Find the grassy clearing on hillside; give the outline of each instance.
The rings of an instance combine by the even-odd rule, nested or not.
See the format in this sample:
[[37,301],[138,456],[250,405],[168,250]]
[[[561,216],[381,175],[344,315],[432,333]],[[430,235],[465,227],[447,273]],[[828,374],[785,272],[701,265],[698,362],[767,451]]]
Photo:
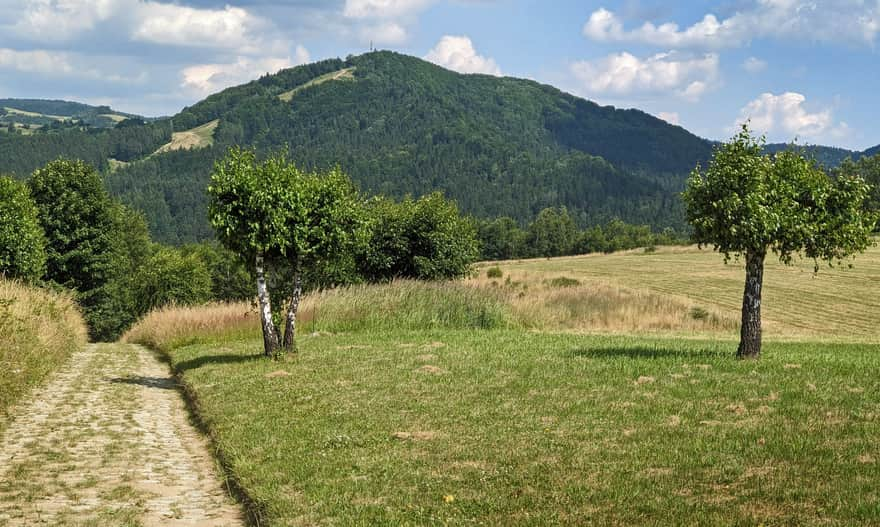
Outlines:
[[4,417],[9,408],[14,402],[59,365],[74,351],[85,345],[87,341],[87,330],[83,319],[73,299],[66,295],[57,294],[29,287],[0,278],[0,418]]
[[338,71],[325,74],[320,76],[293,89],[278,95],[279,99],[285,102],[290,102],[296,94],[310,87],[322,84],[328,81],[345,80],[354,80],[354,75],[355,67],[350,67]]
[[768,343],[764,359],[756,363],[731,360],[735,342],[541,334],[518,331],[442,331],[418,332],[389,331],[313,336],[301,339],[301,354],[280,364],[259,358],[259,341],[218,341],[170,350],[169,357],[194,397],[228,469],[255,503],[267,525],[599,524],[606,525],[657,524],[746,525],[817,524],[848,525],[880,523],[880,443],[880,402],[870,395],[880,392],[880,356],[874,346]]
[[[548,277],[567,276],[585,283],[600,283],[648,291],[665,298],[707,308],[723,318],[739,321],[744,283],[744,266],[734,261],[725,266],[720,255],[708,249],[699,250],[695,247],[663,247],[652,253],[633,251],[608,255],[591,255],[572,257],[501,262],[484,265],[502,268],[504,275],[526,284],[539,283]],[[880,309],[880,248],[874,247],[852,261],[853,267],[824,267],[814,276],[812,261],[804,261],[787,268],[768,256],[764,279],[762,313],[766,326],[765,338],[814,338],[868,342],[880,342],[880,325],[877,320]]]
[[185,150],[202,148],[206,148],[212,145],[214,141],[213,134],[219,124],[219,118],[189,130],[172,133],[172,141],[159,148],[153,155],[157,155],[168,152],[178,150]]

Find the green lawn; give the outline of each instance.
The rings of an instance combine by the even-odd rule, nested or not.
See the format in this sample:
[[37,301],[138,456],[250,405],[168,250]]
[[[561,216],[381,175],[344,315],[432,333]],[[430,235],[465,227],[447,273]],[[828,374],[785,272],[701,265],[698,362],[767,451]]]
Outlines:
[[170,350],[169,357],[189,389],[230,473],[244,490],[266,525],[433,525],[674,524],[729,525],[880,525],[880,354],[876,345],[854,344],[767,343],[760,362],[734,361],[735,341],[535,333],[517,330],[439,330],[432,332],[362,332],[302,337],[300,355],[278,363],[259,358],[260,341],[211,342]]

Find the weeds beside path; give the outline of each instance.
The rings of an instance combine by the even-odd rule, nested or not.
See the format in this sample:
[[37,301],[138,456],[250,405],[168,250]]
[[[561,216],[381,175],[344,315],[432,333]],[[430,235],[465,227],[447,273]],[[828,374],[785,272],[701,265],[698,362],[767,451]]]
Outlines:
[[224,490],[204,440],[187,420],[185,406],[166,365],[143,347],[130,345],[93,345],[78,353],[43,387],[16,408],[0,442],[0,525],[155,525],[222,526],[243,524],[241,513]]

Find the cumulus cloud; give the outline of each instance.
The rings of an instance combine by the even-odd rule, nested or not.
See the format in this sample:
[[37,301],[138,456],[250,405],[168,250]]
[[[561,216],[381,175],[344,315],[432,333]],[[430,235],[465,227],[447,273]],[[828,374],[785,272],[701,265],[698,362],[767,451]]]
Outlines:
[[65,0],[61,1],[45,0],[32,0],[24,3],[21,9],[19,18],[12,26],[12,31],[17,34],[26,37],[30,36],[48,41],[65,41],[82,33],[93,29],[97,23],[107,20],[120,12],[121,4],[127,2],[118,0]]
[[429,61],[449,69],[462,73],[481,73],[499,76],[503,73],[493,58],[478,55],[470,38],[466,36],[455,36],[445,35],[424,58]]
[[671,22],[658,25],[648,22],[631,29],[625,28],[623,22],[614,12],[601,8],[593,12],[583,28],[583,34],[593,40],[603,42],[635,42],[670,48],[698,47],[709,48],[738,47],[746,44],[755,38],[810,39],[829,42],[846,41],[872,45],[880,31],[880,2],[860,0],[835,0],[821,3],[796,0],[758,0],[748,7],[727,18],[719,20],[714,14],[707,14],[699,21],[685,28]]
[[744,61],[742,65],[743,69],[752,74],[756,74],[764,71],[767,67],[767,62],[762,60],[755,57],[749,57]]
[[50,52],[43,50],[21,51],[5,48],[0,48],[0,69],[10,69],[15,71],[24,72],[54,75],[62,75],[72,73],[74,69],[65,53]]
[[282,69],[305,63],[310,60],[308,52],[305,48],[299,46],[294,57],[274,58],[270,57],[256,59],[252,58],[240,57],[234,63],[220,64],[200,64],[187,67],[182,70],[182,86],[201,95],[206,95],[220,90],[226,87],[247,82],[267,73],[275,73]]
[[433,3],[433,0],[346,0],[343,10],[344,16],[351,18],[393,18],[410,15],[423,9]]
[[373,24],[365,25],[360,31],[360,38],[362,42],[372,42],[379,45],[384,44],[394,45],[404,43],[408,38],[408,33],[406,29],[398,23],[391,21],[388,21],[377,24]]
[[845,135],[848,128],[846,123],[835,123],[832,110],[827,108],[812,112],[805,107],[806,97],[802,94],[794,92],[786,92],[781,94],[763,93],[743,107],[735,124],[737,127],[747,120],[754,131],[786,141],[796,138],[809,138],[814,139],[828,134],[835,138]]
[[167,3],[146,2],[138,5],[138,21],[132,31],[132,39],[139,41],[144,41],[164,45],[229,49],[248,54],[258,54],[275,51],[284,44],[264,37],[273,32],[268,22],[241,8],[227,6],[223,9],[199,9]]
[[570,69],[573,74],[582,84],[588,93],[597,95],[604,94],[621,95],[639,93],[671,93],[692,101],[698,100],[716,80],[719,72],[719,58],[717,54],[706,54],[702,56],[692,57],[673,52],[656,54],[645,59],[641,59],[627,52],[623,52],[593,61],[582,61],[571,64]]

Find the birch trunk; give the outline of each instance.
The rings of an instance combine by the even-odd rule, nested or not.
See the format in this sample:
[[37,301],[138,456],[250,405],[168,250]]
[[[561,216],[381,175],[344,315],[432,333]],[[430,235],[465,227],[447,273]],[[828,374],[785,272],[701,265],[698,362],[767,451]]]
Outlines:
[[296,338],[295,334],[296,326],[296,319],[302,292],[302,277],[301,272],[297,269],[294,274],[294,287],[290,303],[288,307],[286,319],[285,330],[283,340],[283,348],[287,351],[296,352]]
[[741,338],[737,353],[737,358],[744,359],[756,359],[760,357],[762,336],[761,321],[762,285],[764,268],[765,252],[750,252],[746,256],[746,278],[742,308]]
[[258,254],[255,259],[255,263],[257,279],[257,289],[264,344],[264,353],[266,357],[274,357],[277,351],[279,344],[278,334],[274,323],[272,319],[270,296],[266,283],[263,254]]

